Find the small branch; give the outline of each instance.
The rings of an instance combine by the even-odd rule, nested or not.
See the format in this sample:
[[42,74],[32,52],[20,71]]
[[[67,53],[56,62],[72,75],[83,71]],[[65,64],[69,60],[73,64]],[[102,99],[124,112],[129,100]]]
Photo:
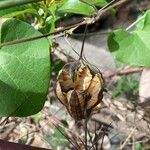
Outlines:
[[0,2],[0,10],[6,9],[9,8],[16,6],[24,5],[25,4],[35,2],[44,1],[42,0],[6,0],[8,1],[5,0],[4,2],[4,0]]
[[84,131],[85,129],[85,136],[84,134],[85,138],[85,150],[88,150],[88,137],[87,139],[88,133],[88,127],[87,126],[88,120],[87,116],[84,122],[85,127]]
[[116,111],[116,108],[112,102],[107,98],[108,99],[102,99],[103,103],[109,108],[111,112],[115,115],[123,122],[125,121],[125,118],[120,114]]
[[110,71],[109,72],[107,71],[103,73],[103,77],[106,78],[110,78],[114,76],[118,76],[127,75],[135,73],[138,73],[143,71],[143,68],[139,67],[141,68],[138,67],[134,68],[129,67],[131,68],[126,68],[116,72]]
[[10,45],[19,44],[17,43],[27,42],[35,40],[46,37],[48,37],[48,36],[57,34],[61,32],[63,32],[72,28],[73,28],[83,25],[88,24],[92,24],[96,22],[94,21],[97,21],[104,13],[113,8],[124,3],[128,1],[129,0],[121,0],[117,2],[111,5],[112,6],[105,7],[102,9],[100,9],[96,15],[97,16],[95,16],[91,18],[83,18],[81,21],[81,22],[76,23],[70,26],[60,28],[51,33],[47,33],[42,35],[30,38],[26,38],[12,41],[3,43],[0,43],[0,47]]
[[81,52],[79,58],[80,61],[83,57],[83,53],[84,47],[86,36],[88,25],[86,25],[84,33],[83,42],[82,43]]
[[134,127],[131,131],[130,133],[122,145],[119,149],[120,150],[122,150],[125,146],[128,141],[132,136],[136,129],[136,127]]
[[125,31],[128,31],[133,27],[138,24],[138,23],[144,19],[145,15],[144,15],[138,19],[125,29],[127,30]]
[[110,10],[115,7],[120,5],[130,0],[121,0],[115,3],[114,3],[115,0],[114,0],[113,1],[109,3],[111,4],[112,2],[115,4],[110,5],[110,6],[108,5],[109,6],[104,9],[103,8],[99,10],[96,17],[95,16],[95,20],[98,20],[102,14]]
[[55,31],[51,33],[48,33],[34,37],[29,38],[25,38],[21,39],[8,42],[0,43],[0,47],[11,45],[17,44],[20,43],[27,42],[40,39],[43,38],[48,37],[48,36],[57,34],[61,32],[63,32],[72,28],[85,24],[85,21],[79,23],[66,27],[62,28],[64,27],[58,29]]

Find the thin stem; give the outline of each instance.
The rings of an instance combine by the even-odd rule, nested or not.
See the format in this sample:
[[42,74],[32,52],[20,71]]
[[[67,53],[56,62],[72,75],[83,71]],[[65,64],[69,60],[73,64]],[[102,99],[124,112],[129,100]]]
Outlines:
[[56,127],[58,131],[65,137],[76,150],[78,150],[78,149],[74,144],[70,138],[69,138],[67,134],[63,133],[59,128],[59,126],[58,126],[53,123],[52,123],[54,127],[55,125],[55,129]]
[[24,38],[12,41],[8,42],[0,43],[0,47],[11,45],[12,45],[20,43],[27,42],[40,39],[43,38],[48,37],[48,36],[57,34],[61,32],[63,32],[70,29],[75,27],[78,26],[85,24],[85,21],[78,23],[67,27],[61,28],[53,32],[44,34],[37,36],[29,38]]
[[104,130],[102,137],[102,141],[100,146],[100,150],[104,149],[103,148],[103,144],[105,135],[105,131]]
[[93,150],[96,150],[94,143],[92,139],[92,137],[89,130],[87,130],[88,134],[88,135],[90,139],[89,139],[92,145],[91,148],[93,148]]
[[[94,22],[100,18],[104,12],[106,12],[111,9],[126,2],[130,0],[120,0],[115,3],[113,2],[116,0],[113,0],[105,6],[99,10],[96,16],[93,21]],[[114,4],[111,4],[112,3]],[[110,4],[112,5],[109,5]]]
[[127,31],[129,30],[142,20],[144,19],[145,15],[144,15],[138,19],[130,25],[130,26],[126,28],[126,32]]
[[[99,132],[99,134],[97,134],[95,129],[95,139],[96,139],[96,141],[94,141],[94,143],[96,145],[97,142],[101,139],[101,136],[100,135],[101,132]],[[108,129],[108,127],[111,127],[112,122],[109,125],[107,125],[107,129]],[[91,150],[92,146],[88,149]],[[103,132],[104,133],[103,136],[105,136],[105,132]],[[96,128],[95,128],[96,129]],[[100,131],[101,131],[101,130]],[[98,136],[99,136],[99,137]],[[103,138],[103,137],[102,138]],[[102,139],[103,140],[103,139]],[[103,142],[103,141],[102,142]]]
[[116,76],[129,75],[129,74],[140,73],[143,71],[143,67],[136,67],[134,68],[130,67],[128,68],[124,68],[121,70],[114,72],[113,71],[107,72],[109,71],[103,72],[103,77],[106,78],[110,78]]
[[[97,132],[96,121],[95,124],[95,132],[94,130],[95,140],[97,137]],[[98,150],[97,146],[97,142],[94,143],[94,144],[96,148],[96,150]]]
[[0,124],[1,125],[5,123],[9,118],[10,116],[14,116],[12,115],[19,110],[23,104],[24,104],[28,101],[23,101],[19,106],[6,117]]
[[47,37],[51,35],[57,34],[58,33],[63,32],[72,28],[87,24],[92,24],[97,20],[101,17],[100,16],[109,10],[119,5],[124,4],[122,3],[129,1],[127,0],[121,0],[117,2],[111,6],[108,7],[100,11],[100,9],[98,12],[96,16],[97,17],[91,18],[82,18],[82,20],[80,20],[80,22],[73,24],[73,25],[61,28],[51,33],[47,33],[42,35],[30,38],[26,38],[12,41],[8,42],[0,43],[0,47],[8,45],[11,45],[21,43],[30,41],[35,40],[42,38]]
[[131,131],[130,133],[124,142],[119,149],[122,150],[125,146],[134,133],[136,129],[136,126],[134,126]]
[[86,37],[87,29],[88,25],[86,24],[84,32],[84,35],[82,44],[81,51],[79,59],[79,62],[83,57],[83,53],[85,41]]
[[88,143],[87,139],[88,133],[87,121],[88,123],[88,118],[86,117],[84,124],[85,122],[85,150],[88,150],[88,146],[87,141]]
[[99,10],[102,10],[113,4],[116,0],[113,0],[108,3],[106,4],[108,5],[106,5]]
[[0,2],[0,10],[6,9],[9,8],[16,6],[24,5],[24,4],[36,2],[42,1],[44,0],[6,0],[8,1],[4,0]]
[[[98,32],[94,32],[86,33],[86,36],[93,36],[100,35],[105,34],[103,35],[107,34],[107,35],[112,31],[110,30],[103,32],[102,31]],[[73,34],[69,34],[69,36],[74,37],[83,37],[84,35],[84,33],[71,33]]]

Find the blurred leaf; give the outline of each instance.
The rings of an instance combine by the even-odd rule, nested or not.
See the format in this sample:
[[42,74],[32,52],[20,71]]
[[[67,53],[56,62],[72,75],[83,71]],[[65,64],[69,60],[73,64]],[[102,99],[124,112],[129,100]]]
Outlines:
[[9,18],[14,17],[20,15],[22,15],[26,13],[36,14],[36,10],[34,8],[26,6],[15,6],[17,7],[7,8],[9,9],[0,10],[0,17],[5,18]]
[[[13,45],[1,47],[0,50],[0,116],[6,116],[10,115],[17,116],[26,116],[35,114],[41,110],[43,106],[46,99],[47,90],[49,85],[50,71],[49,41],[45,38],[42,39]],[[11,19],[6,21],[2,26],[1,31],[1,43],[16,40],[23,38],[28,38],[41,35],[42,34],[33,28],[33,27],[26,23],[15,19]]]
[[62,129],[64,128],[58,127],[54,129],[53,134],[46,136],[43,138],[55,149],[59,146],[64,147],[68,147],[70,143],[63,134],[65,134],[65,131]]
[[127,98],[132,99],[136,94],[137,96],[138,88],[138,81],[132,78],[134,77],[130,76],[122,76],[121,79],[118,80],[115,86],[112,91],[112,98],[116,98],[122,96],[126,96]]
[[139,143],[135,145],[135,150],[142,150],[142,147],[140,143]]
[[69,127],[68,122],[65,120],[60,120],[61,122],[64,126],[64,127],[68,128],[66,127]]
[[139,30],[135,30],[134,32],[130,33],[124,30],[120,29],[113,31],[109,36],[108,41],[108,45],[109,49],[113,54],[117,61],[127,64],[139,66],[144,66],[149,67],[150,65],[150,39],[150,9],[146,14],[143,28]]
[[137,20],[138,23],[136,25],[136,30],[142,30],[144,26],[145,19],[145,15],[147,14],[142,15],[144,16],[139,16]]
[[102,7],[107,4],[107,1],[105,0],[84,0],[87,2],[96,6],[101,7]]
[[0,27],[0,42],[1,40],[1,25]]
[[52,61],[53,65],[52,64],[53,68],[52,68],[55,73],[58,74],[59,72],[65,64],[66,63],[60,60],[55,60],[53,63]]
[[36,114],[31,116],[31,117],[34,121],[35,123],[39,123],[40,120],[42,116],[42,113],[40,112]]

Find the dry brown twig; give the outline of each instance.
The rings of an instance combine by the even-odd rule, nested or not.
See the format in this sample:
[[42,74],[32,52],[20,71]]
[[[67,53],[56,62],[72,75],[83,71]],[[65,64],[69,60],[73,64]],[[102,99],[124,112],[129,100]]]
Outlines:
[[109,71],[103,72],[103,77],[106,78],[110,78],[116,76],[129,75],[129,74],[138,73],[142,72],[144,68],[142,67],[125,67],[127,68],[122,68],[122,69],[115,72],[111,71]]
[[136,129],[136,127],[134,126],[131,131],[130,133],[124,142],[118,150],[122,150],[125,146],[134,133]]

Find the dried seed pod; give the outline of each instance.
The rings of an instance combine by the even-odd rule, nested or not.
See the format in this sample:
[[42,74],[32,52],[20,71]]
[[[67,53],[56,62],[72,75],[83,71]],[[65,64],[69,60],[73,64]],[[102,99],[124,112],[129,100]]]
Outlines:
[[59,73],[56,83],[55,88],[55,92],[57,97],[60,101],[67,109],[70,114],[75,120],[79,120],[84,119],[87,117],[89,117],[94,107],[98,105],[101,101],[103,97],[103,91],[104,81],[102,76],[101,73],[95,73],[90,69],[88,65],[84,65],[80,63],[69,63],[65,65]]

